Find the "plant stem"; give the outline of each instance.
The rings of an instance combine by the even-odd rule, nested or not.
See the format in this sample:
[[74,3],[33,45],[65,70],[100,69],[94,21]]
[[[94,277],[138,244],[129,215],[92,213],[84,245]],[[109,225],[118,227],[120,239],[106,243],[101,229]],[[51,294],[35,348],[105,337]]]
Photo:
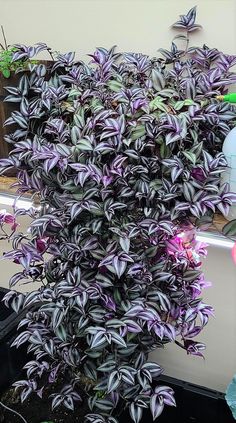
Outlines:
[[5,405],[0,401],[0,406],[1,406],[5,409],[11,412],[21,418],[24,423],[28,423],[21,414],[20,414],[14,410],[9,407]]
[[47,48],[47,50],[53,62],[54,60],[55,62],[55,59],[50,48]]
[[189,46],[190,39],[189,38],[189,32],[187,29],[186,38],[186,43],[185,56],[187,54]]
[[5,34],[3,26],[1,25],[2,36],[3,36],[5,47],[6,51],[8,48],[8,47]]
[[10,238],[10,234],[9,236],[5,230],[4,230],[2,225],[1,224],[1,229],[5,237],[9,239]]

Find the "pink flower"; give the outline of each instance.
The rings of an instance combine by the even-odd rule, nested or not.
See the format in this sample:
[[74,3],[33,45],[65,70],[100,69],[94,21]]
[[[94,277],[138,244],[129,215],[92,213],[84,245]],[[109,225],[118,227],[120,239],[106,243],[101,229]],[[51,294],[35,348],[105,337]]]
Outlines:
[[234,263],[236,264],[236,244],[235,242],[232,248],[232,251],[231,252]]
[[15,231],[18,225],[19,225],[16,221],[15,216],[9,213],[4,209],[0,210],[0,225],[7,224],[11,225],[11,230],[14,231]]
[[36,247],[38,252],[41,253],[45,252],[45,249],[46,251],[48,245],[47,244],[47,239],[43,238],[39,239],[37,239],[36,242]]
[[207,244],[200,242],[196,240],[196,232],[195,227],[189,226],[185,228],[186,229],[182,228],[182,232],[170,240],[166,241],[167,253],[175,258],[175,260],[187,259],[193,267],[201,267],[201,262],[200,257],[203,256],[205,257],[207,254],[207,249],[206,251]]
[[184,244],[181,236],[175,236],[175,237],[167,241],[166,242],[166,243],[168,254],[173,255],[184,251]]
[[15,221],[15,217],[9,213],[7,213],[7,211],[3,209],[3,210],[0,211],[0,223],[13,224]]

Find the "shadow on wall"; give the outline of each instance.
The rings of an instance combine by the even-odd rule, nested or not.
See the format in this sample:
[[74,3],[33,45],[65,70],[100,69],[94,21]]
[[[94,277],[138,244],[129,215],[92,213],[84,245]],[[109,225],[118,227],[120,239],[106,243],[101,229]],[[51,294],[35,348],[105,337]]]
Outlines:
[[233,262],[231,256],[231,252],[229,248],[209,247],[208,251],[208,256],[205,260],[203,268],[207,280],[212,281],[212,287],[205,290],[203,297],[205,302],[213,306],[215,310],[215,318],[211,318],[208,324],[198,339],[205,343],[207,347],[205,353],[205,360],[198,357],[188,356],[184,351],[174,344],[167,345],[165,349],[156,351],[151,354],[152,359],[162,365],[165,370],[165,374],[214,389],[225,392],[226,387],[236,372],[236,271],[236,267]]
[[[0,284],[1,287],[9,288],[9,280],[12,275],[17,272],[21,271],[21,266],[14,263],[9,260],[2,260],[3,253],[8,251],[12,249],[11,243],[7,241],[0,241],[0,273],[1,277]],[[25,234],[29,226],[30,222],[30,218],[27,216],[18,216],[17,221],[20,225],[17,232],[22,232]],[[38,288],[39,284],[35,285],[31,284],[21,285],[21,286],[17,285],[16,289],[22,292],[30,291]],[[6,209],[10,213],[12,213],[12,208],[4,205],[4,206],[0,204],[0,209]]]

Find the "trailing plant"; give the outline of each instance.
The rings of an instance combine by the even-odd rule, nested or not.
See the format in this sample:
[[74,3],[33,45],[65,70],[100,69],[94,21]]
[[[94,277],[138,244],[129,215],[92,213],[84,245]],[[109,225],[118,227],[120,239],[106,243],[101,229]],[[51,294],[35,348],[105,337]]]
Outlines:
[[[236,56],[226,55],[214,48],[188,47],[189,33],[200,27],[195,24],[196,12],[194,7],[173,26],[187,31],[180,39],[187,47],[181,51],[173,41],[170,51],[160,49],[162,57],[154,58],[135,53],[117,54],[114,49],[98,48],[92,56],[90,65],[75,59],[74,53],[61,54],[47,76],[45,65],[33,64],[30,76],[23,75],[17,88],[8,87],[8,101],[19,102],[21,111],[12,113],[5,125],[17,124],[17,130],[5,138],[15,146],[8,159],[1,160],[1,172],[13,166],[18,168],[19,193],[31,192],[40,198],[40,208],[27,210],[16,210],[15,216],[26,212],[33,218],[28,235],[17,233],[13,236],[13,249],[4,256],[24,267],[10,279],[11,291],[5,296],[5,304],[11,304],[15,311],[38,304],[38,311],[29,311],[19,327],[24,328],[12,344],[17,347],[28,341],[28,351],[35,356],[25,367],[28,379],[17,382],[23,402],[33,391],[42,397],[45,385],[54,383],[59,377],[64,379],[65,387],[52,397],[52,408],[63,405],[72,410],[81,399],[78,388],[84,385],[91,413],[86,416],[86,423],[114,423],[119,421],[119,412],[128,406],[133,422],[139,422],[145,409],[150,408],[154,420],[160,415],[165,405],[176,405],[172,389],[157,382],[163,370],[159,365],[148,360],[148,353],[173,341],[189,354],[201,356],[205,345],[193,339],[203,330],[214,310],[201,299],[202,289],[208,286],[201,269],[201,257],[206,256],[206,246],[196,240],[197,228],[207,228],[216,210],[226,215],[234,197],[227,184],[221,185],[221,174],[228,164],[221,150],[223,140],[235,121],[235,111],[230,104],[217,104],[214,96],[227,92],[228,86],[236,81],[236,74],[230,70],[236,62]],[[25,294],[14,291],[18,283],[40,282],[40,288]],[[26,58],[31,50],[18,46],[17,60],[22,53]]]

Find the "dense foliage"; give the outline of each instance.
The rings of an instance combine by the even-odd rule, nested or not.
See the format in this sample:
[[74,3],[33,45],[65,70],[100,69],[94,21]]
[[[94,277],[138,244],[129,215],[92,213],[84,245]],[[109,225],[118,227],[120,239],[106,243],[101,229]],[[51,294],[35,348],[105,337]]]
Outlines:
[[[1,160],[2,171],[12,166],[19,168],[19,193],[31,192],[39,195],[41,208],[27,211],[33,218],[29,235],[16,234],[13,239],[13,250],[4,255],[24,268],[10,279],[11,290],[4,300],[17,310],[40,303],[37,310],[29,312],[20,325],[24,329],[15,340],[16,347],[27,341],[35,359],[26,365],[28,380],[16,382],[16,386],[22,386],[22,401],[33,391],[43,396],[44,382],[53,384],[59,376],[65,379],[65,388],[51,399],[53,408],[63,404],[71,410],[79,399],[78,386],[82,383],[88,394],[88,401],[91,411],[86,421],[92,423],[115,423],[120,410],[128,404],[133,422],[138,423],[145,408],[150,408],[154,420],[159,416],[165,404],[175,405],[172,389],[151,383],[163,372],[159,365],[148,361],[148,352],[173,341],[190,354],[201,355],[205,345],[193,339],[199,334],[213,311],[201,298],[202,289],[208,285],[201,271],[201,256],[206,256],[205,246],[196,240],[196,227],[209,221],[217,209],[226,215],[232,198],[228,185],[221,186],[220,177],[227,163],[221,151],[223,139],[235,121],[235,113],[231,105],[216,103],[214,97],[227,91],[228,86],[236,81],[236,74],[229,69],[236,63],[236,56],[225,55],[215,48],[188,48],[189,33],[199,28],[195,23],[196,11],[194,7],[173,26],[187,31],[179,40],[186,43],[186,49],[181,51],[173,41],[170,51],[160,49],[162,58],[153,58],[137,53],[116,53],[114,49],[97,48],[89,65],[76,60],[73,53],[61,54],[49,70],[42,64],[31,65],[31,76],[23,74],[18,88],[8,87],[8,101],[19,102],[19,107],[7,121],[6,125],[17,124],[17,129],[5,140],[15,145],[9,159]],[[13,289],[19,282],[41,282],[41,287],[27,294],[19,294]],[[29,57],[32,47],[18,46],[13,59]],[[25,212],[19,209],[15,215]]]

